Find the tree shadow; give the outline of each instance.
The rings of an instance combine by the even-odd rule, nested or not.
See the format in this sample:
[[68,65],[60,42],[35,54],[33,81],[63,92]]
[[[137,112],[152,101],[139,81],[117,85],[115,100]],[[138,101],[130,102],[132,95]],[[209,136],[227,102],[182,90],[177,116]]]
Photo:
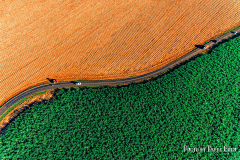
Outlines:
[[58,80],[54,79],[47,78],[47,80],[51,83],[56,83],[57,81]]
[[77,82],[75,81],[71,81],[69,82],[75,84]]
[[219,41],[217,40],[211,40],[211,42],[217,43]]
[[195,45],[196,48],[204,49],[205,46],[203,45]]
[[50,83],[54,83],[53,82],[54,79],[47,78],[47,79]]

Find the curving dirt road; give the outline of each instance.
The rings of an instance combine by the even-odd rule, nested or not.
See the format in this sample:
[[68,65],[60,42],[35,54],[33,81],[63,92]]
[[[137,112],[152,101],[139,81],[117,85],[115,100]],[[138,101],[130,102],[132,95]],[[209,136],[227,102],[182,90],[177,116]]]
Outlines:
[[[194,50],[176,60],[157,70],[143,75],[131,78],[114,80],[110,80],[92,81],[82,81],[81,87],[82,86],[86,86],[113,85],[130,83],[147,79],[158,75],[163,73],[185,61],[202,52],[205,49],[203,49],[198,48]],[[72,82],[65,82],[54,84],[51,87],[51,84],[48,84],[36,87],[25,91],[14,97],[4,104],[0,109],[0,115],[2,115],[7,109],[20,100],[35,93],[50,89],[60,88],[67,87],[71,87],[76,86],[75,82],[70,81]],[[206,49],[213,46],[218,43],[235,35],[231,32],[235,32],[239,33],[240,31],[240,27],[238,27],[238,28],[232,31],[217,38],[217,42],[212,42],[212,41],[206,45]]]

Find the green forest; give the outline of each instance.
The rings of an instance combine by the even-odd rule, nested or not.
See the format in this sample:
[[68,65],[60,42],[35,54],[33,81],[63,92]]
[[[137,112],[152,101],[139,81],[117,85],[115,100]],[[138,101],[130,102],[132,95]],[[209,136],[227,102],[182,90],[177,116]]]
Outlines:
[[[95,159],[210,159],[236,159],[240,158],[239,145],[240,136],[239,138],[240,84],[240,37],[235,35],[235,38],[230,39],[214,48],[209,54],[205,54],[196,58],[166,74],[147,82],[125,86],[109,87],[84,87],[56,90],[56,95],[53,100],[41,103],[24,112],[11,123],[5,133],[0,136],[0,159]],[[236,152],[207,152],[208,145],[215,148],[222,148],[225,146],[229,148],[237,148]],[[184,151],[184,145],[190,148],[206,148],[206,152],[192,152]]]

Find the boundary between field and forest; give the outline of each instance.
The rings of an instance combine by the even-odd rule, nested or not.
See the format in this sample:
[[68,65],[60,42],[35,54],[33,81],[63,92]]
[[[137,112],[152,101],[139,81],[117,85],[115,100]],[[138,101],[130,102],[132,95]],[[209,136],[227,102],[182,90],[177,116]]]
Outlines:
[[[79,82],[79,81],[83,84],[80,86],[91,87],[95,86],[93,87],[111,86],[115,87],[119,86],[126,85],[133,83],[138,83],[151,80],[154,79],[171,71],[193,59],[201,55],[204,51],[207,52],[214,47],[214,48],[220,44],[225,42],[227,40],[235,37],[239,34],[240,30],[240,25],[238,25],[238,26],[231,29],[220,34],[220,36],[216,38],[217,42],[213,42],[212,40],[208,42],[205,42],[206,46],[206,49],[195,48],[190,52],[186,54],[172,62],[169,63],[163,67],[159,69],[149,73],[143,75],[137,76],[129,76],[132,78],[121,79],[111,80],[85,81],[81,80],[77,80],[65,82],[60,82],[54,85],[47,83],[31,87],[8,100],[1,106],[0,107],[0,121],[10,112],[16,107],[28,99],[30,99],[38,95],[44,94],[48,91],[46,90],[61,88],[71,88],[80,87],[75,85],[75,82]],[[232,31],[234,31],[238,33],[237,35],[233,34]]]
[[10,112],[16,107],[20,105],[26,101],[30,99],[31,99],[36,96],[45,94],[47,91],[48,90],[46,90],[41,92],[35,93],[32,95],[26,97],[22,99],[16,103],[12,106],[6,111],[1,115],[0,116],[0,121]]

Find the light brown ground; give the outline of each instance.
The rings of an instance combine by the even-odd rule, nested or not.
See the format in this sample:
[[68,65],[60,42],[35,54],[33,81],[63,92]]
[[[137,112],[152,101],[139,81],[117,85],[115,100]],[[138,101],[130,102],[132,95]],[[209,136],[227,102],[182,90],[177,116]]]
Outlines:
[[10,0],[0,0],[0,105],[13,96],[31,86],[45,82],[47,82],[46,78],[55,78],[61,80],[79,79],[84,80],[104,79],[125,78],[134,75],[140,75],[157,69],[178,58],[194,48],[194,45],[201,44],[222,32],[240,24],[240,0],[123,0],[113,0],[109,1],[103,0],[20,0],[16,1]]
[[29,99],[28,99],[18,106],[16,107],[3,118],[0,122],[0,132],[1,134],[1,130],[5,128],[4,127],[8,124],[9,124],[10,121],[15,119],[19,114],[29,107],[29,105],[33,105],[33,104],[41,102],[45,100],[50,100],[53,96],[53,91],[49,90],[51,91],[47,91],[45,94],[41,95],[34,96],[33,98]]

